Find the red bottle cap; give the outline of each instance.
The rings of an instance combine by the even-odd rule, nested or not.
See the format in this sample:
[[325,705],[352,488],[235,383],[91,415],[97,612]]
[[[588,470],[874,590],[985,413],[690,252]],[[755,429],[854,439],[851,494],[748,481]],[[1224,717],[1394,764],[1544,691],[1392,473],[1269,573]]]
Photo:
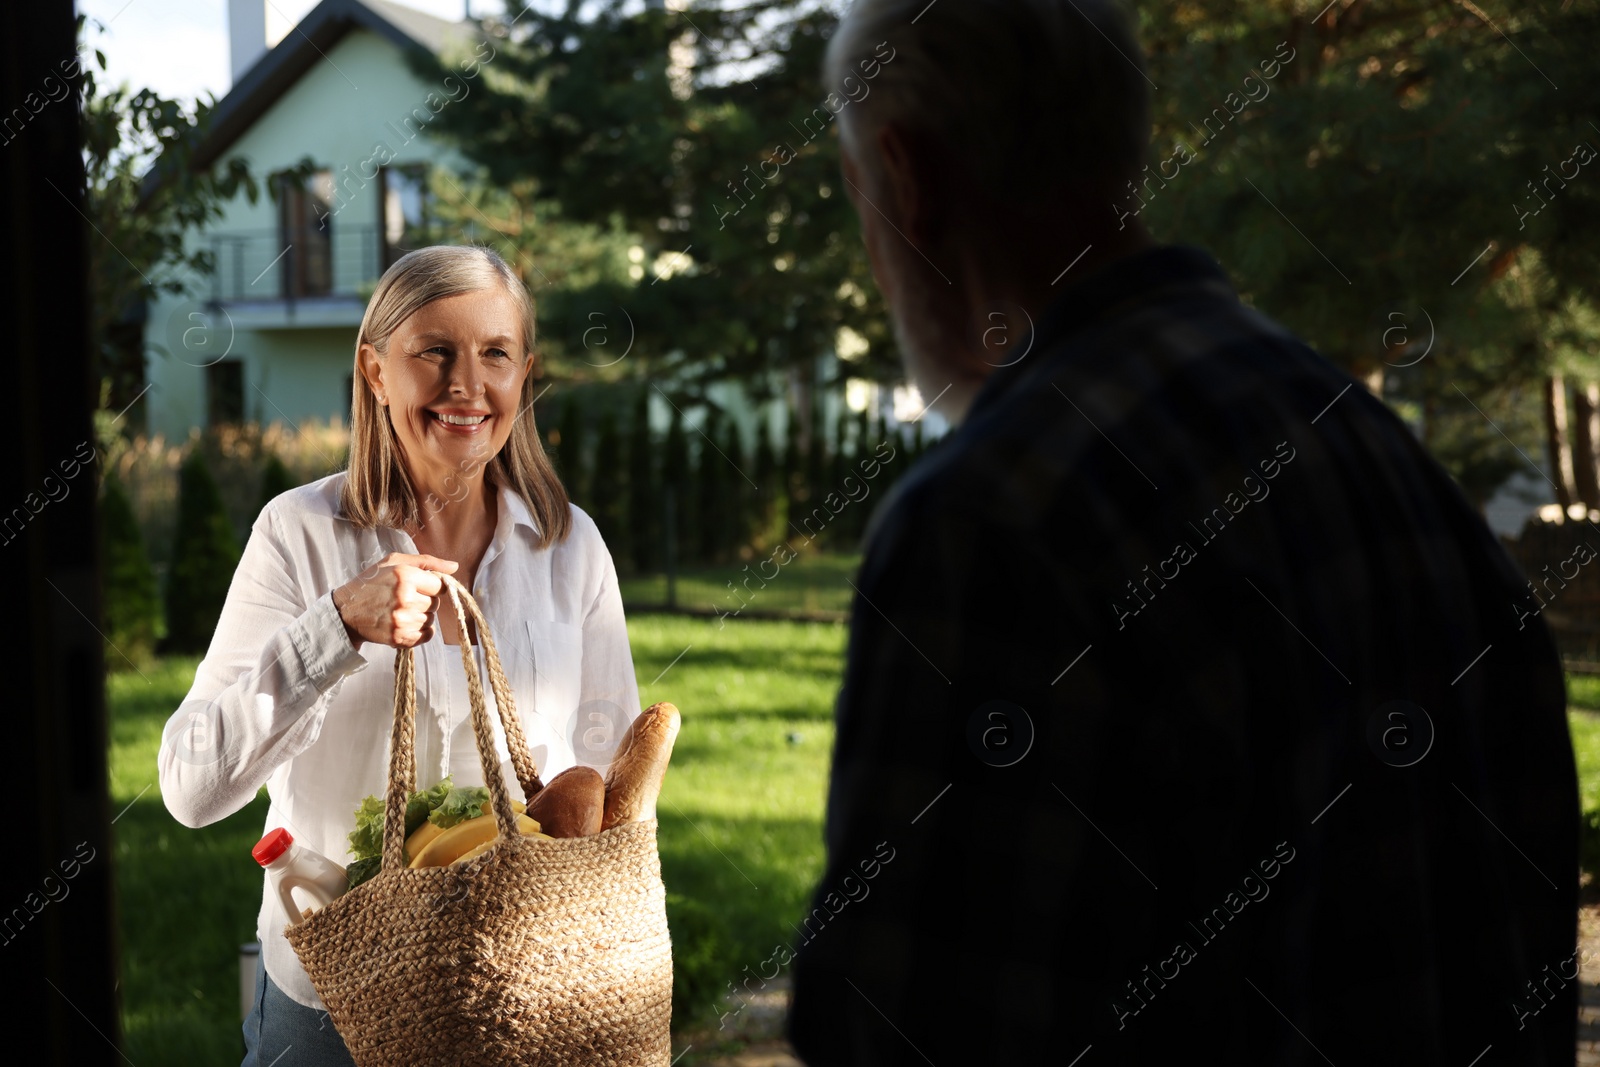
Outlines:
[[278,828],[268,832],[252,849],[252,855],[261,866],[265,867],[278,858],[294,844],[294,839],[286,829]]

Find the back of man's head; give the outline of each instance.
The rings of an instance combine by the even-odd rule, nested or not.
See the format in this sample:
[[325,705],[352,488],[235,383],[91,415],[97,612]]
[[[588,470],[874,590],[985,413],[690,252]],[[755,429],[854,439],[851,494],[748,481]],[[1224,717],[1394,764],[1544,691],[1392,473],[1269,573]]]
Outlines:
[[859,101],[843,109],[839,119],[846,150],[869,175],[874,172],[876,153],[867,150],[883,125],[892,122],[908,132],[932,138],[966,167],[976,188],[994,203],[1045,204],[1065,194],[1114,194],[1141,169],[1149,134],[1148,87],[1139,43],[1113,0],[856,0],[830,42],[824,65],[825,88]]

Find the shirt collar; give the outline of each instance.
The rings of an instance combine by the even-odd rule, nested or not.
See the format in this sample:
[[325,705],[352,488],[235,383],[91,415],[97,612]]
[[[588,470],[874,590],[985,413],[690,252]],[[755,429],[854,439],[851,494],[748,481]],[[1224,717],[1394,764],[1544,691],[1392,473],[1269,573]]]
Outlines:
[[993,371],[979,389],[967,413],[968,420],[981,409],[991,404],[1025,374],[1035,348],[1043,355],[1060,342],[1101,320],[1126,311],[1176,286],[1198,286],[1229,299],[1238,298],[1225,272],[1209,253],[1189,245],[1157,245],[1110,262],[1064,288],[1046,308],[1034,325],[1023,350],[1026,355]]
[[518,525],[527,527],[538,537],[540,532],[537,522],[526,502],[510,485],[502,484],[498,486],[499,510],[494,540],[499,541],[509,535],[511,528]]

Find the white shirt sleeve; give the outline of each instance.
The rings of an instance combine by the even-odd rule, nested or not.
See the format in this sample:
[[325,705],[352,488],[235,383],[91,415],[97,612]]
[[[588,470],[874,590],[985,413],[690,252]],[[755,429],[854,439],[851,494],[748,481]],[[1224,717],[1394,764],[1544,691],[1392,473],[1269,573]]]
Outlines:
[[276,768],[316,741],[326,709],[343,678],[367,662],[351,642],[329,592],[308,600],[297,585],[273,507],[269,505],[255,523],[233,578],[213,638],[186,699],[166,723],[158,759],[160,788],[167,808],[178,821],[193,828],[213,823],[245,807]]

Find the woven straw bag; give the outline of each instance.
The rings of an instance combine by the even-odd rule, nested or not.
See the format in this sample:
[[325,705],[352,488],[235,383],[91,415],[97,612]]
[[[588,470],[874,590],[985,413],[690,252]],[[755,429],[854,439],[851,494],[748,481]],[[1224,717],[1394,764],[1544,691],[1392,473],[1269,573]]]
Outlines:
[[413,651],[399,650],[381,871],[285,933],[359,1067],[411,1065],[646,1065],[664,1067],[669,1063],[672,963],[654,820],[624,824],[590,837],[547,840],[521,836],[499,768],[482,685],[466,638],[466,613],[475,621],[517,779],[530,801],[540,785],[486,621],[470,594],[452,577],[440,575],[450,592],[460,626],[475,737],[500,837],[489,851],[460,865],[408,870],[403,857],[405,803],[415,786],[415,687]]

